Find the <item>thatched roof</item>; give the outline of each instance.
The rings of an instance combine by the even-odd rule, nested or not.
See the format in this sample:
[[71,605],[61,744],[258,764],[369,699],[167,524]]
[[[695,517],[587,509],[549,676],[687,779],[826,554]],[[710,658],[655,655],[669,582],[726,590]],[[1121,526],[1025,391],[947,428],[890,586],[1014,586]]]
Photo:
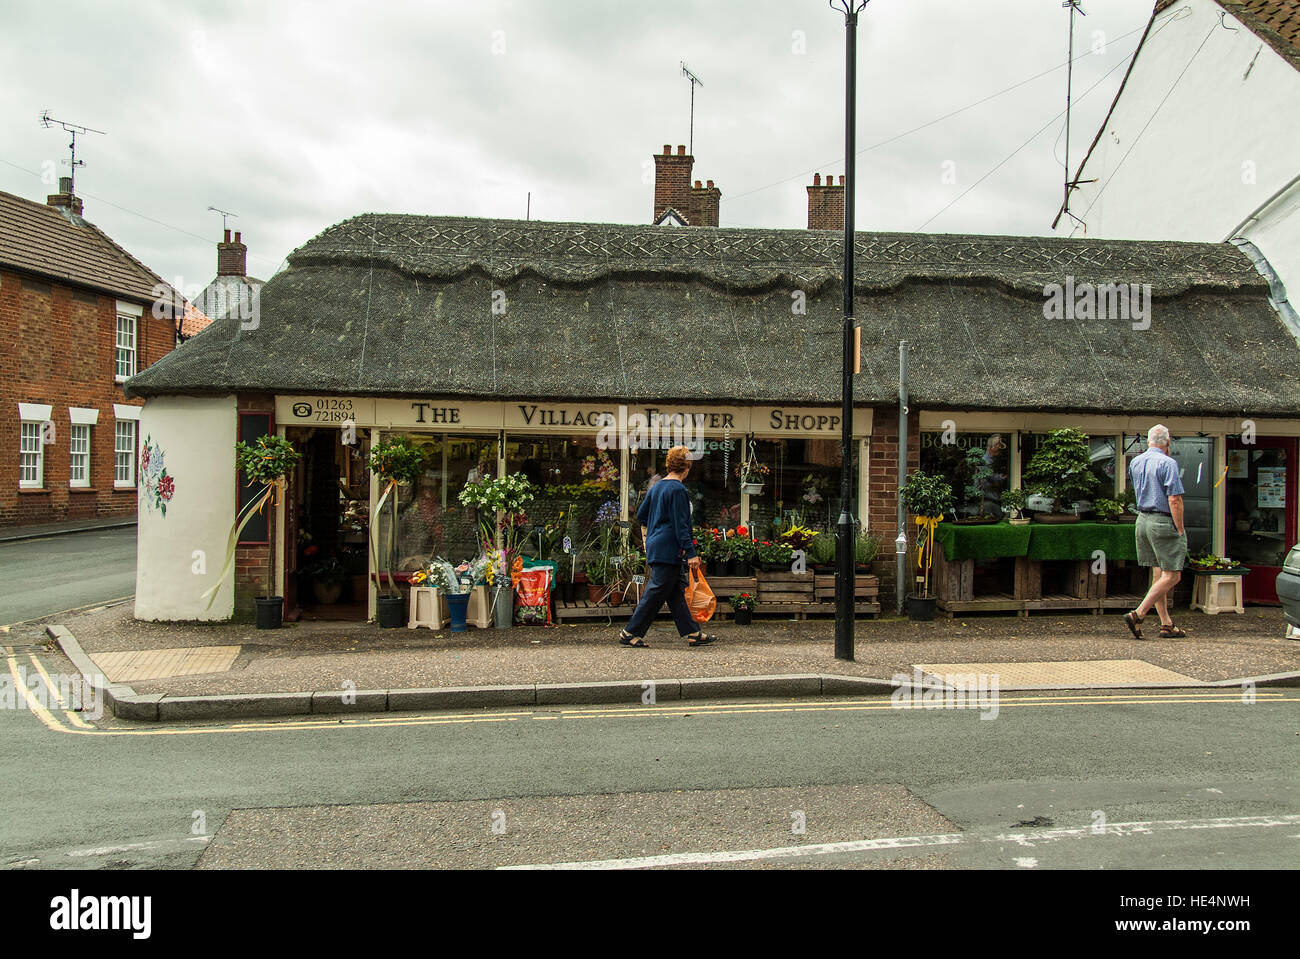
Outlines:
[[[256,329],[240,329],[238,318],[226,318],[127,382],[129,396],[259,389],[287,393],[556,399],[575,398],[694,402],[835,403],[839,391],[842,237],[835,231],[678,228],[365,214],[329,228],[289,256],[289,267],[263,287]],[[1247,257],[1228,244],[1083,240],[1068,238],[862,233],[856,239],[857,318],[863,327],[864,373],[855,382],[859,402],[894,402],[899,340],[911,341],[913,401],[927,407],[1044,409],[1143,413],[1300,414],[1300,350],[1267,301],[1268,288]],[[1150,329],[1135,331],[1127,320],[1045,320],[1044,286],[1073,282],[1150,284],[1155,298]]]

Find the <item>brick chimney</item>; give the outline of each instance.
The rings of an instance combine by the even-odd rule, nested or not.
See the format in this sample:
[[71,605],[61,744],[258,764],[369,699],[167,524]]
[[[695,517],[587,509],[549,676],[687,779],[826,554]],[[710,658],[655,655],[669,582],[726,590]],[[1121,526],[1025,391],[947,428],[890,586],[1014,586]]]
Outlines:
[[701,186],[700,181],[696,181],[691,192],[692,214],[691,225],[718,227],[719,223],[719,215],[721,191],[714,185],[714,181],[708,179],[707,186]]
[[246,257],[247,247],[241,242],[241,232],[235,232],[233,243],[231,239],[231,231],[227,229],[224,234],[224,242],[219,243],[217,248],[218,254],[217,276],[246,276]]
[[827,174],[824,185],[820,174],[815,174],[813,184],[807,187],[808,195],[808,229],[844,230],[844,176],[840,175],[838,184],[834,183],[831,175]]
[[59,177],[59,193],[47,196],[47,204],[59,210],[65,217],[78,216],[82,214],[83,204],[81,199],[72,194],[72,179],[68,177]]
[[655,191],[652,223],[657,221],[667,208],[672,207],[694,224],[695,220],[692,214],[691,174],[694,160],[692,156],[686,154],[685,145],[678,145],[676,156],[672,154],[670,145],[665,144],[663,155],[655,155]]

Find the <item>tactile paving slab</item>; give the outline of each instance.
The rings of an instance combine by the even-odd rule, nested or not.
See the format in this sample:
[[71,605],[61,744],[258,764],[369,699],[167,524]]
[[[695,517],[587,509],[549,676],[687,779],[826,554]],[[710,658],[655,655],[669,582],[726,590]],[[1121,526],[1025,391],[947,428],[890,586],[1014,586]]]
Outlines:
[[241,645],[188,648],[160,649],[151,650],[103,652],[92,654],[92,658],[111,682],[128,682],[170,678],[176,676],[223,672],[228,671],[241,651]]
[[1007,662],[915,664],[916,668],[942,682],[946,674],[979,674],[998,677],[998,683],[1001,688],[1024,686],[1123,686],[1156,683],[1173,683],[1183,685],[1203,685],[1204,682],[1140,660],[1097,660],[1058,662]]

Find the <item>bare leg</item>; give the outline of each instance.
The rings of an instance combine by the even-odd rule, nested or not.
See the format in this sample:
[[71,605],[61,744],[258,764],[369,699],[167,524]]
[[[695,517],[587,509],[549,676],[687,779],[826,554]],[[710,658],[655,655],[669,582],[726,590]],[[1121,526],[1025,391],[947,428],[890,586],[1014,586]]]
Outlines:
[[1167,625],[1172,621],[1169,615],[1167,605],[1167,597],[1179,580],[1181,574],[1177,571],[1167,571],[1154,566],[1155,577],[1149,590],[1136,612],[1139,617],[1144,617],[1152,608],[1156,609],[1162,624]]

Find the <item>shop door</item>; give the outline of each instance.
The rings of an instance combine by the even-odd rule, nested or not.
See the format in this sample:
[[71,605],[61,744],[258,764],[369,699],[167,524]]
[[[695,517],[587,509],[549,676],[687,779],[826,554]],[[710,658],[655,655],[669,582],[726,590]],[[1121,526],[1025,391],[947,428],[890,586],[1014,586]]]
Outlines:
[[1225,504],[1225,555],[1249,567],[1252,571],[1244,578],[1243,593],[1246,602],[1278,603],[1274,582],[1288,552],[1296,541],[1296,467],[1297,439],[1260,437],[1252,444],[1242,444],[1238,438],[1229,437],[1226,445],[1227,461]]

